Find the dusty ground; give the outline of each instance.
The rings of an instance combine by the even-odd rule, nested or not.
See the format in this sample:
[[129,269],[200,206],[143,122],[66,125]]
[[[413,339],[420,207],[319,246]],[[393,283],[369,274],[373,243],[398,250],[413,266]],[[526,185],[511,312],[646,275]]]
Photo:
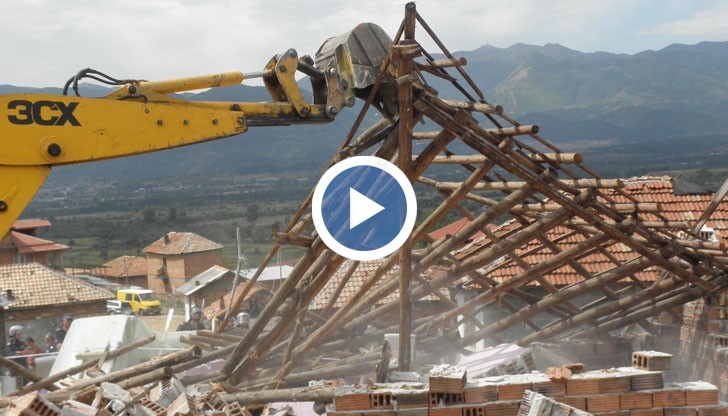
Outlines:
[[[152,329],[156,331],[164,331],[166,323],[167,317],[166,313],[165,314],[157,315],[141,316],[140,318]],[[184,316],[180,314],[181,315],[173,315],[169,329],[170,331],[174,331],[180,323],[184,322]]]

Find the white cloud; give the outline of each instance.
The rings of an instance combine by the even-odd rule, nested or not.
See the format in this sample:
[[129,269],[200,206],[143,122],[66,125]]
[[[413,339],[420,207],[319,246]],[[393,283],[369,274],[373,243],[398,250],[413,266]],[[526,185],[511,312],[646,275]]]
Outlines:
[[[313,55],[325,39],[345,32],[362,22],[376,22],[393,36],[404,15],[405,1],[371,0],[358,2],[337,0],[311,0],[304,2],[249,0],[128,0],[116,2],[98,2],[90,0],[31,0],[20,2],[1,0],[0,33],[3,40],[3,67],[0,83],[33,86],[60,86],[81,68],[92,67],[118,77],[156,80],[234,70],[259,71],[274,54],[293,48],[301,54]],[[517,43],[545,44],[553,41],[578,50],[635,51],[651,44],[637,42],[636,32],[648,25],[645,9],[655,9],[649,0],[616,0],[594,1],[568,0],[520,0],[516,2],[486,2],[479,0],[417,0],[417,10],[450,51],[471,50],[486,44],[504,47]],[[654,26],[655,33],[676,27],[688,34],[691,27],[710,26],[721,32],[728,21],[722,7],[719,18],[715,9],[696,14],[695,18],[702,17],[702,25],[689,19],[682,21],[671,16],[674,25]],[[418,28],[417,37],[431,53],[439,52],[422,29]],[[666,36],[651,35],[642,37],[665,42]]]
[[680,36],[684,36],[692,38],[700,38],[700,40],[724,40],[728,39],[728,4],[718,4],[707,10],[699,11],[688,17],[680,18],[658,24],[650,28],[645,29],[642,33],[646,35],[655,35],[669,37]]

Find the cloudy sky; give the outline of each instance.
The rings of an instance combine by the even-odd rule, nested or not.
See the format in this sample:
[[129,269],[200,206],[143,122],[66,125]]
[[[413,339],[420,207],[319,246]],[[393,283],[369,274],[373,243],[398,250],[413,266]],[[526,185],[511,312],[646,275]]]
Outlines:
[[[260,70],[271,56],[294,47],[301,55],[314,53],[326,38],[346,32],[361,22],[376,22],[393,36],[404,14],[404,1],[367,0],[352,1],[342,0],[275,1],[247,0],[130,0],[108,1],[78,0],[0,0],[0,35],[2,50],[0,84],[37,87],[60,86],[81,68],[91,67],[116,77],[155,80],[235,70],[251,72]],[[583,52],[603,51],[632,54],[647,49],[660,49],[672,43],[693,44],[703,40],[728,41],[728,1],[662,0],[530,0],[498,1],[476,0],[421,0],[416,2],[418,11],[451,51],[470,50],[486,44],[504,48],[516,43],[536,44],[557,43]],[[431,52],[438,52],[423,30],[417,33],[418,40]]]

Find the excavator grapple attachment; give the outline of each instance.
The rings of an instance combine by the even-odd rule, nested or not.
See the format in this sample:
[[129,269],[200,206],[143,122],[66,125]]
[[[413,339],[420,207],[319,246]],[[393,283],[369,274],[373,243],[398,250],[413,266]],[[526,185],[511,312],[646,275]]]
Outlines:
[[[363,23],[358,25],[352,30],[341,35],[327,39],[316,53],[315,64],[317,68],[324,70],[334,62],[341,73],[343,66],[350,67],[353,72],[354,89],[363,89],[373,85],[393,41],[382,28],[372,23]],[[350,62],[339,62],[343,55],[337,52],[337,48],[342,46],[347,49]]]
[[[392,40],[382,28],[372,23],[361,23],[352,30],[343,34],[330,38],[324,42],[317,52],[315,58],[315,66],[322,71],[333,68],[337,70],[340,77],[348,82],[353,82],[352,89],[353,94],[364,100],[375,83],[392,44]],[[396,114],[396,104],[392,105],[395,93],[391,76],[387,75],[380,87],[376,97],[374,103],[385,115],[390,116]]]

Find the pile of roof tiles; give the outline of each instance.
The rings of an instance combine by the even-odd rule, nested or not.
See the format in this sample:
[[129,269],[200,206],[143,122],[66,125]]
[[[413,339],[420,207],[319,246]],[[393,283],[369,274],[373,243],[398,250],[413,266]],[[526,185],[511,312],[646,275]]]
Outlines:
[[96,415],[101,416],[124,415],[157,416],[191,416],[204,415],[227,416],[253,416],[250,412],[235,402],[228,403],[216,392],[212,391],[209,385],[205,386],[186,388],[175,377],[155,384],[147,388],[138,387],[128,391],[112,383],[103,383],[90,394],[78,394],[72,399],[56,404],[45,399],[39,394],[27,394],[12,401],[6,409],[8,416],[31,415],[54,416],[58,415],[79,416],[87,416]]

